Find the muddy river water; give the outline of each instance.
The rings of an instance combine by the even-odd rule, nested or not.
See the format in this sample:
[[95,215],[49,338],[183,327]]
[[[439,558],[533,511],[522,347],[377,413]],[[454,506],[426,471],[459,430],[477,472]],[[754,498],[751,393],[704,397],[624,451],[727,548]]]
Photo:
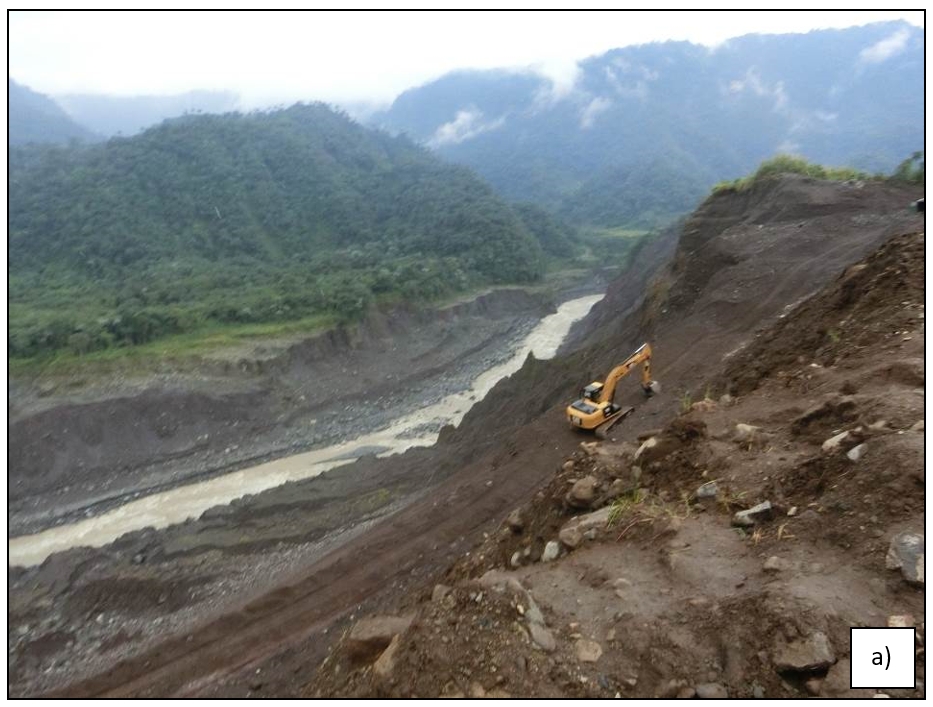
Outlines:
[[129,532],[147,527],[161,528],[199,516],[210,507],[229,503],[247,494],[255,494],[288,482],[314,477],[326,471],[352,462],[364,454],[393,455],[416,446],[431,446],[437,441],[437,432],[424,433],[424,429],[437,430],[445,424],[457,425],[472,405],[482,399],[501,379],[514,373],[521,367],[529,352],[539,359],[548,359],[554,356],[573,323],[585,316],[602,295],[592,295],[564,302],[555,313],[543,318],[529,334],[514,347],[510,358],[476,376],[469,389],[448,396],[435,403],[399,418],[387,427],[338,444],[278,459],[200,482],[181,486],[132,501],[101,515],[34,534],[9,539],[9,565],[31,566],[40,563],[51,554],[78,546],[100,547]]

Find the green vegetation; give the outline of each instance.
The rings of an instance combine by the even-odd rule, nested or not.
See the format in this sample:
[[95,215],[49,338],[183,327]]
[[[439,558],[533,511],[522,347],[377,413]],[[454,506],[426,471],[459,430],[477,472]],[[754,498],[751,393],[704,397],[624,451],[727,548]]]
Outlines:
[[838,181],[873,179],[872,175],[849,167],[825,167],[821,165],[809,162],[804,158],[792,155],[780,154],[763,162],[753,174],[736,180],[720,182],[713,189],[714,193],[725,191],[745,191],[757,183],[780,174],[801,174],[813,178]]
[[641,248],[655,236],[656,232],[644,230],[624,228],[608,228],[588,227],[580,230],[578,238],[585,250],[573,261],[581,267],[597,267],[604,266],[617,267],[624,270],[629,266]]
[[188,116],[167,122],[140,135],[88,147],[35,146],[11,150],[9,164],[9,355],[15,359],[80,356],[169,340],[184,348],[214,331],[245,332],[250,327],[298,322],[331,323],[355,321],[373,306],[402,300],[429,302],[488,285],[539,281],[549,261],[575,253],[575,234],[537,207],[509,207],[467,169],[446,164],[405,138],[367,130],[323,105],[301,105],[269,113]]
[[919,184],[925,183],[925,157],[923,151],[918,151],[913,153],[910,157],[899,164],[892,175],[893,180]]

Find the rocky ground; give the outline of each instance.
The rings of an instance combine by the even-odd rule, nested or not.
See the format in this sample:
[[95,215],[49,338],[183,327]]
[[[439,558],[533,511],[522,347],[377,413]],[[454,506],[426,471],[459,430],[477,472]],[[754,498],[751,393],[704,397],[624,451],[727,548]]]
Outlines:
[[[651,280],[637,307],[617,284],[577,334],[575,352],[549,362],[530,361],[470,411],[459,428],[446,430],[436,446],[387,459],[367,459],[332,475],[278,489],[172,529],[135,533],[104,549],[63,552],[36,569],[10,572],[10,681],[12,694],[143,696],[452,695],[744,695],[791,696],[840,691],[848,625],[882,625],[893,616],[924,628],[923,592],[884,562],[892,542],[899,533],[922,532],[923,352],[923,218],[908,210],[917,190],[880,184],[834,184],[793,178],[710,199],[686,223],[670,266]],[[562,410],[582,384],[600,376],[644,340],[651,340],[662,394],[643,402],[635,385],[622,387],[616,401],[638,406],[609,441],[595,446],[567,426]],[[742,522],[734,515],[767,500],[771,509]]]
[[[736,395],[715,388],[697,402],[683,401],[683,411],[661,429],[632,438],[619,430],[617,442],[583,442],[543,489],[504,518],[498,530],[449,569],[442,582],[394,616],[369,617],[351,626],[304,692],[305,696],[480,697],[869,697],[879,692],[896,698],[925,695],[924,538],[924,238],[916,234],[890,240],[879,252],[845,271],[835,283],[762,333],[740,358],[727,364],[721,378]],[[917,690],[849,690],[849,627],[917,626]]]

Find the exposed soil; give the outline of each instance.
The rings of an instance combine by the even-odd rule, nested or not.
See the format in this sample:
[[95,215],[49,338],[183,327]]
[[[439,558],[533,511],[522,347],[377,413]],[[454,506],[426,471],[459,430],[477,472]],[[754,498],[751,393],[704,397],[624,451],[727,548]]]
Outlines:
[[[144,696],[382,695],[649,696],[721,689],[731,696],[841,694],[849,625],[883,625],[888,615],[907,614],[923,629],[923,593],[884,567],[884,555],[894,533],[923,528],[923,432],[912,428],[923,413],[923,285],[922,234],[891,241],[891,236],[922,233],[923,219],[907,210],[918,190],[875,184],[833,184],[790,178],[710,199],[687,222],[671,268],[652,280],[641,306],[608,297],[571,356],[544,362],[532,360],[472,409],[458,429],[445,431],[436,447],[347,466],[356,496],[327,497],[328,476],[268,492],[226,511],[165,531],[136,533],[103,550],[75,550],[10,576],[10,689],[13,694]],[[666,389],[646,402],[625,381],[616,401],[639,406],[607,443],[590,446],[564,422],[562,410],[581,384],[599,376],[646,338],[655,347],[654,373]],[[375,673],[371,661],[355,659],[339,636],[363,614],[410,612],[416,617]],[[551,564],[537,560],[568,518],[618,500],[614,522]],[[890,240],[889,247],[859,270],[877,300],[839,299],[846,269]],[[740,533],[730,528],[731,513],[761,500],[773,503],[773,518]],[[820,448],[836,429],[867,445],[858,462]],[[596,491],[585,509],[567,505],[568,480],[593,475]],[[804,670],[778,667],[815,641],[833,655]],[[530,592],[555,643],[549,652],[536,647],[526,592]],[[155,603],[125,605],[114,598],[128,583],[143,581]],[[691,502],[698,485],[715,478],[720,490],[713,501]],[[749,380],[728,366],[742,355],[762,364]],[[680,415],[708,389],[712,399],[731,389],[736,400],[705,404]],[[639,434],[658,436],[653,452],[635,462]],[[520,533],[502,523],[516,506],[525,511]],[[760,427],[752,441],[735,439],[736,422]],[[352,525],[353,503],[362,503],[372,524]],[[896,336],[875,337],[897,310]],[[453,586],[446,598],[430,599],[438,581]],[[797,335],[803,341],[793,358],[786,355]],[[820,326],[830,341],[806,338]]]

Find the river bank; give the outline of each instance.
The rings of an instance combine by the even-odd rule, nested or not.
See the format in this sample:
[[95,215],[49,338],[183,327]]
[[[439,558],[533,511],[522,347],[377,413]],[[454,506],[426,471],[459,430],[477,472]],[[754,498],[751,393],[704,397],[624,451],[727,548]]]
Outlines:
[[[552,294],[501,288],[438,310],[399,309],[389,313],[376,313],[355,329],[342,329],[279,346],[262,343],[232,357],[220,355],[204,360],[197,369],[103,383],[43,396],[11,388],[9,515],[9,534],[18,536],[100,515],[126,503],[188,483],[202,481],[276,459],[343,442],[389,425],[394,419],[465,388],[482,371],[499,364],[542,317],[555,310]],[[580,284],[563,291],[564,298],[581,294]]]

